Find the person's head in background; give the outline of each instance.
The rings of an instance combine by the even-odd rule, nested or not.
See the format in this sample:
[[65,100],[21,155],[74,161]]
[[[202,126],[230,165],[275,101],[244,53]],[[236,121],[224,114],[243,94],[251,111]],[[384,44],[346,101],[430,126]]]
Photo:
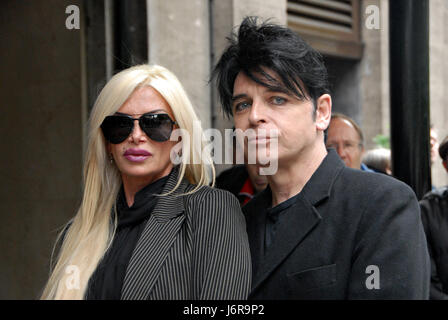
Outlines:
[[260,175],[259,170],[259,168],[254,164],[245,164],[246,168],[251,182],[254,189],[255,193],[257,193],[263,190],[267,187],[268,183],[267,176],[265,175]]
[[446,136],[440,144],[439,148],[438,149],[439,154],[442,159],[442,163],[446,171],[448,172],[448,136]]
[[362,158],[362,162],[375,171],[389,175],[392,175],[391,164],[391,152],[389,149],[381,148],[376,148],[378,149],[373,149],[366,152]]
[[430,155],[431,164],[432,166],[437,159],[437,158],[439,146],[438,140],[438,136],[437,132],[433,126],[434,125],[431,125],[430,130],[430,148],[431,146]]
[[331,119],[327,134],[327,139],[326,144],[327,148],[334,148],[345,163],[348,168],[361,169],[362,159],[364,152],[364,139],[363,134],[360,128],[353,119],[340,113],[333,113]]

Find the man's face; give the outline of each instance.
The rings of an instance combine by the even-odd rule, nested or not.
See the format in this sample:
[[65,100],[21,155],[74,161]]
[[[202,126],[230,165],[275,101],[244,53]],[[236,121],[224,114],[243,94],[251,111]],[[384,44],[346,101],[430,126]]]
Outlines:
[[[236,129],[244,130],[253,129],[256,133],[266,130],[267,136],[266,145],[269,150],[269,144],[274,145],[273,138],[278,145],[278,166],[285,166],[289,163],[299,161],[304,154],[311,152],[317,143],[323,144],[323,131],[328,125],[329,117],[320,115],[323,113],[320,109],[328,108],[325,111],[331,113],[331,97],[327,94],[318,99],[318,105],[323,105],[316,114],[316,120],[313,120],[313,104],[311,100],[300,100],[296,97],[282,92],[273,91],[268,88],[257,83],[252,80],[241,71],[237,76],[234,84],[232,110]],[[264,70],[273,78],[278,79],[277,75],[269,70]],[[269,135],[271,129],[277,132],[276,136]],[[247,144],[245,150],[247,157]],[[326,101],[321,102],[322,98]]]
[[340,157],[345,163],[348,168],[360,169],[362,156],[364,152],[364,148],[361,144],[360,138],[356,130],[350,122],[344,119],[338,118],[334,118],[331,122],[328,130],[327,143],[327,148],[335,148]]
[[263,190],[267,187],[268,183],[267,177],[264,175],[260,175],[259,172],[259,168],[254,164],[246,164],[246,167],[248,174],[256,193],[257,193]]

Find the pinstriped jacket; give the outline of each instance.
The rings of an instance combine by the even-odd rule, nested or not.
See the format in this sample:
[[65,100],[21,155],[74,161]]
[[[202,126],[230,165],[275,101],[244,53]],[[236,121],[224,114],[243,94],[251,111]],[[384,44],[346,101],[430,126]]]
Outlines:
[[[251,282],[251,260],[244,217],[236,198],[229,192],[204,186],[194,193],[187,195],[182,195],[195,187],[185,179],[171,195],[160,197],[141,235],[133,252],[126,271],[120,299],[188,300],[207,299],[246,299],[249,293]],[[172,170],[162,193],[166,193],[173,189],[177,181],[177,170]]]

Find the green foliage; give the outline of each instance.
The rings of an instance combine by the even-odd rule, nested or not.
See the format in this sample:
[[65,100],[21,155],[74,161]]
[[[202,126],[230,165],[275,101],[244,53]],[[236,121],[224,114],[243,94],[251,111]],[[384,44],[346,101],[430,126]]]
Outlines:
[[373,139],[373,143],[374,141],[378,146],[379,147],[390,149],[390,138],[387,136],[381,134],[377,134]]

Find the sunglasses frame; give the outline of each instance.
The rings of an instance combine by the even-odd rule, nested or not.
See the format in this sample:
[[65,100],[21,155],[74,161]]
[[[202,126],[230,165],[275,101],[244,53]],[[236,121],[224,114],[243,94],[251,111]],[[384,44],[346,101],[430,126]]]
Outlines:
[[[116,112],[116,114],[108,116],[104,119],[100,127],[101,127],[104,136],[107,141],[113,144],[119,144],[126,140],[132,133],[134,129],[135,125],[135,120],[137,120],[141,130],[145,133],[148,138],[154,141],[159,142],[164,142],[168,140],[173,130],[174,125],[177,125],[177,122],[172,120],[170,116],[166,113],[151,113],[151,112],[143,114],[138,118],[134,118],[130,115]],[[151,137],[151,132],[146,132],[150,130],[142,125],[142,121],[146,118],[154,119],[161,115],[166,116],[170,121],[171,127],[169,136],[165,140],[159,139],[154,139],[154,137]],[[107,123],[108,119],[115,118],[117,117],[129,119],[132,126],[129,131],[129,133],[126,137],[119,141],[118,140],[112,141],[110,136],[108,135],[106,122]]]

